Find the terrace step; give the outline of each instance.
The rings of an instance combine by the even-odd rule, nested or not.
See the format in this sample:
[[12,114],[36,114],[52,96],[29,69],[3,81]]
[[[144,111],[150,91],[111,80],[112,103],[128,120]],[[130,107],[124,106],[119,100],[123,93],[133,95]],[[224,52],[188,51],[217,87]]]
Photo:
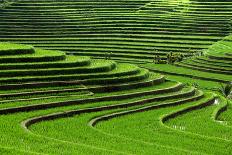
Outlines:
[[[49,82],[38,82],[28,83],[12,84],[8,84],[0,85],[0,89],[2,93],[10,91],[11,92],[19,92],[17,91],[23,92],[26,90],[30,91],[50,88],[53,89],[54,87],[59,88],[66,87],[71,88],[69,87],[74,87],[76,88],[82,85],[80,82],[81,81],[51,81]],[[136,88],[150,86],[154,84],[156,84],[163,83],[165,80],[164,76],[160,76],[155,74],[150,74],[150,76],[146,79],[133,82],[130,82],[122,84],[113,84],[105,86],[100,85],[94,86],[96,85],[85,85],[87,88],[94,92],[110,92],[116,90],[123,90],[132,88]],[[32,89],[35,88],[37,89]]]
[[[61,118],[69,116],[70,117],[78,114],[85,113],[95,112],[109,110],[117,108],[127,108],[133,106],[145,104],[154,102],[156,99],[152,98],[154,99],[147,99],[135,102],[120,104],[105,106],[87,108],[85,109],[68,111],[57,113],[52,114],[44,116],[37,117],[33,119],[29,119],[23,123],[26,126],[24,127],[28,127],[34,123],[37,123],[43,120],[43,121],[48,120]],[[202,98],[203,97],[202,93],[200,93],[196,95],[187,96],[183,99],[181,96],[180,99],[176,101],[165,103],[163,103],[156,105],[157,104],[153,105],[145,106],[145,108],[141,108],[140,111],[145,111],[150,109],[154,109],[172,106],[182,104],[188,102],[194,101]],[[0,110],[0,113],[2,113],[2,110]]]
[[[109,114],[108,114],[94,118],[91,120],[90,120],[88,124],[93,127],[97,125],[99,122],[106,121],[113,118],[126,115],[132,114],[140,112],[142,112],[155,109],[159,107],[160,108],[164,108],[164,107],[169,105],[166,104],[173,104],[174,103],[169,103],[165,104],[155,105],[146,106],[141,108],[138,108],[130,110],[126,110],[121,112],[117,112]],[[201,100],[200,104],[189,107],[180,112],[174,114],[173,112],[171,115],[165,116],[162,119],[162,123],[163,123],[169,119],[175,117],[180,114],[184,114],[182,113],[186,112],[191,109],[191,110],[195,108],[201,108],[205,106],[207,106],[213,103],[215,99],[216,98],[210,97],[212,98],[208,97],[209,98],[198,99],[200,102]],[[181,101],[180,104],[182,104]]]
[[202,64],[213,66],[221,67],[230,69],[231,65],[232,65],[232,62],[230,66],[230,64],[225,62],[226,61],[215,61],[205,58],[206,59],[202,58],[199,58],[199,57],[195,59],[190,60],[193,61],[191,62]]
[[11,77],[15,77],[38,76],[43,76],[56,75],[60,75],[77,74],[75,73],[81,74],[86,73],[84,74],[90,73],[94,73],[111,71],[112,70],[116,67],[116,63],[115,62],[105,61],[104,62],[100,60],[99,61],[95,60],[96,61],[92,61],[92,63],[88,66],[75,67],[75,66],[71,68],[53,68],[35,69],[31,69],[13,70],[2,70],[0,73],[0,79],[3,78]]
[[232,71],[231,67],[232,66],[223,64],[215,63],[206,62],[202,61],[204,62],[194,59],[190,60],[186,60],[183,62],[179,62],[187,65],[202,66],[203,68],[216,69],[214,70],[229,71],[227,72]]
[[43,69],[48,68],[46,69],[53,68],[63,68],[78,67],[76,66],[81,67],[86,66],[91,64],[90,59],[89,57],[85,57],[81,56],[79,57],[68,55],[67,55],[65,59],[66,60],[57,61],[39,62],[27,63],[29,62],[21,63],[8,63],[0,64],[0,70],[7,70],[30,69]]
[[[111,100],[120,99],[120,97],[125,98],[125,95],[128,97],[132,95],[134,96],[133,93],[129,95],[127,94],[123,95],[117,95],[105,97],[100,97],[83,99],[70,101],[61,102],[49,103],[45,104],[33,105],[18,107],[14,107],[2,109],[0,109],[0,114],[7,114],[20,112],[27,111],[31,111],[45,109],[51,108],[64,106],[68,106],[82,104],[86,104],[90,102],[110,101]],[[126,103],[116,105],[104,106],[103,107],[107,109],[110,107],[118,108],[121,107],[126,107],[143,104],[150,103],[156,101],[160,101],[170,99],[174,99],[186,97],[191,97],[195,95],[195,89],[190,89],[189,91],[177,93],[175,94],[160,96],[143,99],[139,101],[137,101]],[[202,95],[202,94],[196,97],[192,97],[195,99],[203,96]],[[155,93],[157,91],[155,91],[151,93]],[[139,95],[139,93],[136,93],[136,95]],[[161,93],[163,93],[159,91],[161,90],[158,91]]]
[[[128,90],[141,87],[145,88],[146,87],[150,87],[154,85],[158,85],[164,83],[165,81],[164,77],[163,76],[151,75],[150,77],[141,81],[132,82],[125,84],[118,84],[103,86],[85,86],[81,84],[73,86],[74,85],[69,86],[49,87],[51,88],[47,87],[42,89],[35,88],[37,89],[15,89],[8,91],[5,90],[1,91],[0,96],[0,98],[5,98],[23,96],[27,96],[45,94],[54,93],[73,92],[86,91],[90,91],[95,93],[104,92],[113,92],[121,90]],[[173,90],[177,90],[183,86],[179,83],[177,83],[173,89]],[[167,88],[167,89],[160,90],[163,91],[167,90],[168,93],[169,88]],[[153,90],[151,91],[146,92],[148,93],[153,91]],[[171,87],[170,90],[172,89]],[[20,94],[19,92],[20,90]]]
[[34,54],[24,54],[12,56],[10,55],[4,56],[0,56],[0,63],[13,63],[32,62],[39,62],[54,61],[65,60],[65,54],[61,52],[55,51],[50,52],[52,51],[37,49]]
[[183,62],[181,63],[177,63],[174,65],[178,66],[191,69],[196,70],[208,72],[223,74],[231,75],[232,74],[232,70],[229,70],[221,68],[211,67],[200,64],[195,64]]
[[[194,69],[179,67],[173,65],[169,65],[155,64],[147,63],[149,64],[143,64],[139,65],[140,67],[145,68],[151,71],[155,72],[169,75],[173,75],[185,77],[189,77],[191,78],[204,80],[208,81],[212,81],[224,83],[227,83],[231,81],[231,77],[230,75],[214,73],[209,72],[199,71]],[[167,69],[168,66],[168,71]]]
[[[123,99],[135,97],[138,97],[138,95],[144,96],[145,95],[159,94],[166,93],[170,93],[180,91],[183,87],[182,83],[178,83],[170,81],[165,82],[165,80],[163,76],[158,76],[154,74],[147,79],[141,81],[131,82],[123,84],[119,84],[94,86],[89,86],[79,85],[81,86],[78,90],[84,91],[89,93],[87,94],[82,94],[84,95],[81,100],[85,100],[86,96],[91,95],[91,97],[96,98],[100,98],[116,100],[115,99],[116,96],[119,99]],[[39,97],[22,96],[22,98],[13,92],[9,91],[8,92],[2,91],[3,95],[8,95],[12,97],[18,97],[16,98],[5,98],[1,101],[1,105],[0,107],[12,107],[12,104],[15,103],[22,105],[32,105],[35,100],[43,100],[43,102],[49,102],[47,101],[42,99],[48,99],[52,97],[54,98],[54,94],[52,96],[48,94],[46,98],[42,97],[37,98]],[[57,102],[61,100],[62,101],[73,100],[77,101],[76,93],[75,92],[75,97],[70,97],[73,96],[72,94],[66,96],[70,98],[68,98],[65,100],[63,96],[57,95],[56,100]],[[95,92],[96,93],[100,93],[100,94],[94,97]],[[28,92],[25,92],[27,90],[23,90],[24,92],[26,96]],[[38,101],[34,102],[38,105]],[[124,91],[126,93],[120,93]],[[82,89],[82,88],[86,88],[87,89]],[[62,86],[60,89],[62,90]],[[35,91],[36,89],[32,90]],[[13,95],[15,94],[16,96]]]
[[[80,74],[76,73],[70,74],[57,74],[45,76],[24,76],[14,77],[4,78],[0,78],[0,83],[14,83],[25,82],[32,81],[30,82],[40,81],[53,81],[68,80],[66,81],[74,80],[78,80],[83,83],[94,82],[94,81],[97,82],[101,83],[101,81],[102,80],[99,81],[100,78],[105,79],[106,82],[107,81],[111,81],[111,80],[116,82],[117,81],[116,78],[119,80],[132,78],[132,79],[136,77],[140,78],[145,77],[148,75],[148,71],[140,69],[141,70],[136,70],[132,69],[134,70],[125,70],[121,72],[116,70],[114,71],[116,72],[107,72],[97,73],[97,74],[93,72],[94,73]],[[112,69],[111,67],[107,66],[107,71],[111,71]],[[122,77],[122,79],[117,77],[117,76]],[[137,71],[141,72],[139,74],[135,74],[139,72]]]
[[26,45],[22,45],[7,43],[1,43],[0,41],[0,56],[15,55],[27,54],[31,54],[35,53],[35,51],[34,47]]
[[211,58],[209,59],[221,60],[225,60],[231,62],[232,62],[232,57],[228,56],[223,56],[211,54],[207,55],[207,57]]

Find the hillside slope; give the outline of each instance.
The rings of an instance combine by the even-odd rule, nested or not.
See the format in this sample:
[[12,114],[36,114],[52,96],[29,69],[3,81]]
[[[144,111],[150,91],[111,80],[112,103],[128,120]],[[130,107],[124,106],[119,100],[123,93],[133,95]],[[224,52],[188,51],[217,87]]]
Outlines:
[[[206,87],[215,87],[217,85],[216,83],[229,83],[232,81],[232,35],[230,35],[212,45],[207,49],[203,51],[201,56],[197,55],[191,57],[184,60],[180,62],[177,62],[173,64],[156,64],[152,63],[141,65],[140,66],[154,71],[169,75],[171,75],[180,76],[179,81],[181,81],[181,79],[185,78],[185,81],[191,82],[195,82],[196,78],[204,81],[204,84],[200,85],[202,86],[206,85]],[[216,82],[214,83],[216,84],[209,84],[212,86],[210,86],[206,83],[211,81],[211,82]]]
[[19,43],[31,44],[37,47],[48,49],[62,50],[71,54],[91,56],[98,58],[104,57],[106,53],[112,52],[112,59],[133,62],[151,62],[155,54],[165,58],[168,52],[176,52],[188,55],[199,51],[206,48],[215,42],[226,36],[231,32],[232,6],[232,1],[205,1],[191,0],[187,1],[181,0],[164,0],[154,1],[142,0],[96,1],[98,0],[71,2],[68,0],[59,1],[45,0],[38,0],[34,1],[24,0],[19,0],[10,6],[0,10],[0,41],[9,41]]
[[[230,154],[230,136],[226,138],[222,135],[214,135],[214,131],[209,132],[205,130],[195,131],[191,123],[186,122],[189,127],[186,133],[182,131],[184,129],[174,126],[171,120],[179,121],[179,116],[190,113],[191,115],[200,109],[206,109],[210,114],[212,109],[214,110],[214,116],[216,120],[220,113],[228,104],[221,97],[209,92],[203,92],[191,86],[185,86],[181,83],[165,79],[163,75],[155,74],[131,64],[119,64],[111,60],[93,60],[88,57],[83,57],[69,56],[62,52],[58,51],[43,50],[29,46],[6,43],[1,43],[0,46],[0,119],[0,154],[47,154],[147,154],[151,153],[165,154],[184,154],[193,153],[200,154],[204,153],[209,154]],[[203,114],[207,119],[202,128],[209,125],[216,129],[220,124],[212,123],[211,118]],[[219,130],[228,134],[227,127],[223,128],[221,126]],[[221,148],[227,147],[226,151]],[[179,139],[178,145],[175,141]]]

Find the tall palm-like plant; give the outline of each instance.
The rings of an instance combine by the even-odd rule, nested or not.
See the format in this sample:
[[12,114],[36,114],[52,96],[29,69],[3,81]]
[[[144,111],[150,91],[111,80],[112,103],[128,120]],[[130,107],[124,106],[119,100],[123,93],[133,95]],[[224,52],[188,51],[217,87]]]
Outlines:
[[226,85],[222,85],[221,83],[221,88],[220,86],[219,91],[225,98],[232,99],[232,82],[229,82],[231,83],[227,83]]

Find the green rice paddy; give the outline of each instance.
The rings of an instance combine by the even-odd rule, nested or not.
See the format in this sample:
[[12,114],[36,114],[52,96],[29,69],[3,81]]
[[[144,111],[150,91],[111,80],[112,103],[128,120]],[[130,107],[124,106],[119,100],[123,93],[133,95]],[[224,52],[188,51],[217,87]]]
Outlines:
[[[127,0],[110,1],[106,0],[75,0],[5,0],[0,2],[0,149],[0,154],[6,155],[45,154],[65,155],[88,154],[133,154],[144,155],[155,154],[166,155],[213,154],[228,155],[232,154],[232,88],[227,96],[218,90],[232,82],[232,2],[228,0]],[[180,56],[184,58],[174,62],[169,62],[168,57]]]

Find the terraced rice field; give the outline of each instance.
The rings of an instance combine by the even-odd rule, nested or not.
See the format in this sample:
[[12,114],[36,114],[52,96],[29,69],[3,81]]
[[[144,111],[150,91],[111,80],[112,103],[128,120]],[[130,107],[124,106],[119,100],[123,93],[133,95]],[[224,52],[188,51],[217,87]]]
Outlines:
[[106,52],[112,52],[113,59],[117,60],[141,63],[149,62],[153,59],[154,55],[159,55],[164,58],[169,51],[181,53],[188,55],[206,48],[210,45],[226,36],[231,32],[232,14],[231,10],[232,6],[232,1],[219,1],[177,0],[160,0],[156,1],[142,0],[125,0],[113,1],[105,0],[99,1],[95,0],[85,1],[76,1],[64,0],[60,1],[46,0],[20,0],[1,10],[0,19],[0,40],[34,45],[41,48],[65,51],[70,54],[92,56],[98,58],[104,57]]
[[207,49],[203,51],[203,56],[194,56],[183,61],[176,63],[174,65],[170,65],[150,64],[152,63],[140,65],[143,67],[160,73],[161,73],[174,75],[179,76],[189,77],[195,79],[199,79],[204,80],[208,82],[210,81],[222,83],[227,83],[231,82],[232,78],[231,79],[232,71],[231,65],[232,59],[231,55],[232,47],[232,35],[230,35],[212,45]]
[[[201,154],[217,154],[228,155],[232,154],[232,132],[231,127],[232,117],[232,100],[217,91],[220,86],[232,81],[232,34],[230,36],[232,20],[232,2],[228,0],[201,1],[195,0],[160,0],[156,1],[140,0],[120,0],[116,1],[100,0],[78,1],[64,0],[60,1],[46,0],[12,0],[12,3],[0,9],[0,145],[0,154],[68,154],[166,154]],[[156,64],[152,62],[155,56],[159,55],[162,60],[166,59],[168,53],[180,53],[184,55],[183,61],[167,64]]]

